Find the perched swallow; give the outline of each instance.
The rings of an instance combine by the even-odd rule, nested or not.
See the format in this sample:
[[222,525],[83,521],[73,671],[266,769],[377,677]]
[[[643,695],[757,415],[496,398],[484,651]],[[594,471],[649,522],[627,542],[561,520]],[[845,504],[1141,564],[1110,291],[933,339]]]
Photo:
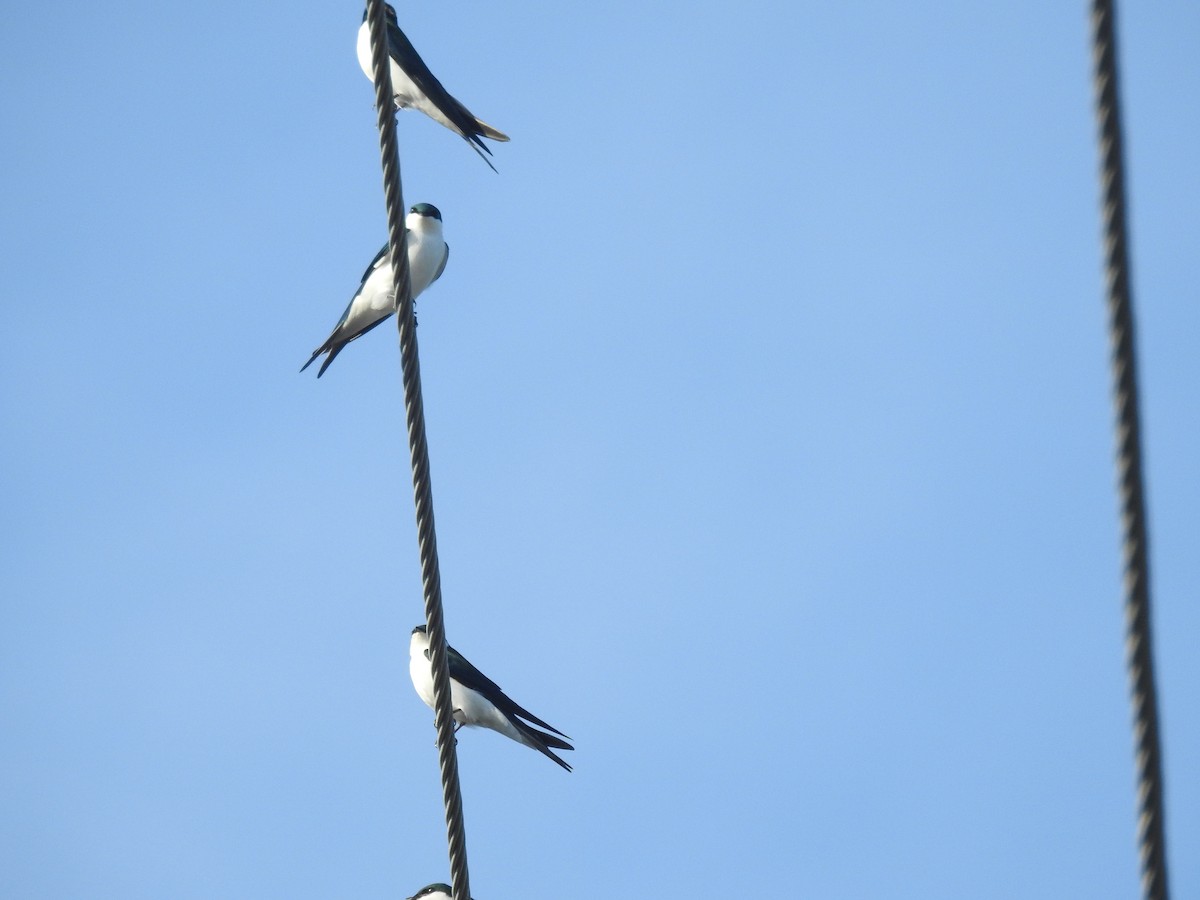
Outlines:
[[[569,737],[533,715],[506,696],[498,685],[484,675],[453,648],[448,646],[448,664],[451,683],[451,698],[456,729],[464,725],[489,728],[539,751],[570,772],[572,767],[549,749],[574,750],[572,746],[562,739]],[[413,629],[410,645],[410,675],[416,692],[427,705],[434,709],[432,669],[430,661],[429,639],[424,624]],[[536,729],[520,719],[524,719],[554,733],[550,734]]]
[[[390,317],[396,310],[392,268],[388,252],[389,247],[386,243],[365,270],[358,289],[329,337],[313,354],[299,371],[303,372],[321,353],[329,353],[317,372],[320,377],[347,343],[361,336]],[[412,207],[406,219],[406,243],[409,265],[411,291],[413,300],[441,276],[448,260],[449,248],[443,239],[441,214],[437,208],[428,203],[419,203]]]
[[[461,103],[449,93],[432,73],[398,25],[396,13],[391,4],[386,4],[388,54],[391,61],[390,68],[395,107],[417,109],[464,138],[495,172],[494,167],[484,154],[491,155],[490,149],[482,142],[481,137],[503,142],[509,141],[508,136],[477,118]],[[374,81],[370,40],[370,28],[365,10],[357,39],[357,58],[368,79]]]

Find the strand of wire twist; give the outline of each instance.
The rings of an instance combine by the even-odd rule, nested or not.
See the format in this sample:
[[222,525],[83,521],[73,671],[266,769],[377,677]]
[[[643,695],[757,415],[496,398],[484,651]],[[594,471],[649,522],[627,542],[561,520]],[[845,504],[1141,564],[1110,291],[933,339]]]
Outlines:
[[386,35],[385,0],[367,0],[367,14],[371,38],[372,62],[391,253],[398,310],[397,315],[419,547],[427,627],[431,653],[439,761],[445,806],[453,896],[457,900],[468,900],[470,894],[466,850],[465,828],[457,763],[433,509],[430,470],[420,376],[418,348],[405,237],[405,211],[403,202]]
[[1135,734],[1138,816],[1138,840],[1143,896],[1149,900],[1168,900],[1163,799],[1162,766],[1151,635],[1147,521],[1144,494],[1130,269],[1128,255],[1122,134],[1118,101],[1117,57],[1113,1],[1094,0],[1091,15],[1094,79],[1101,156],[1106,279],[1114,400],[1117,430],[1117,463],[1123,530],[1126,651]]

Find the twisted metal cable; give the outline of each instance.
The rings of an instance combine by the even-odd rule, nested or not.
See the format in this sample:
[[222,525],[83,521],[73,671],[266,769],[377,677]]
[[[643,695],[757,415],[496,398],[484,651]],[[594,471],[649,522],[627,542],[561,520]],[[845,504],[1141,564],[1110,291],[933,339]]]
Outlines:
[[429,461],[421,387],[417,338],[405,237],[405,211],[403,203],[386,32],[385,0],[367,0],[367,16],[371,36],[372,62],[393,273],[411,463],[426,618],[432,665],[438,752],[446,814],[450,866],[454,900],[467,900],[470,896],[463,811],[458,772],[435,531]]
[[1149,900],[1165,900],[1169,897],[1165,848],[1162,765],[1151,637],[1147,520],[1144,495],[1130,268],[1128,252],[1122,137],[1118,97],[1117,58],[1113,1],[1094,0],[1091,13],[1094,77],[1102,172],[1105,266],[1117,435],[1117,463],[1123,532],[1126,650],[1134,725],[1138,813],[1137,827],[1143,897]]

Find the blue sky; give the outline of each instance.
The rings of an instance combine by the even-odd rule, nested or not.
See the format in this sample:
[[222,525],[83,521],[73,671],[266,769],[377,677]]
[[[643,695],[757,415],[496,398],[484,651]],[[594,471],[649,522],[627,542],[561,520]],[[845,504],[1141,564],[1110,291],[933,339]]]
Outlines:
[[[495,147],[496,176],[458,138],[413,112],[398,117],[406,203],[436,203],[453,253],[443,278],[419,301],[419,331],[448,632],[453,643],[522,703],[575,738],[574,774],[490,732],[464,732],[459,745],[473,892],[478,897],[720,896],[1132,898],[1138,883],[1087,23],[1084,4],[639,4],[401,5],[401,24],[450,91],[513,141]],[[296,372],[333,325],[386,233],[372,93],[354,58],[356,3],[215,3],[8,6],[0,39],[6,133],[0,217],[9,284],[0,398],[4,413],[0,595],[0,895],[55,898],[396,898],[448,875],[431,716],[407,681],[407,639],[422,610],[395,330],[385,326],[349,347],[320,381]],[[1194,260],[1200,243],[1200,7],[1172,2],[1123,4],[1120,25],[1172,875],[1177,896],[1200,896],[1200,653],[1200,553],[1200,318]]]

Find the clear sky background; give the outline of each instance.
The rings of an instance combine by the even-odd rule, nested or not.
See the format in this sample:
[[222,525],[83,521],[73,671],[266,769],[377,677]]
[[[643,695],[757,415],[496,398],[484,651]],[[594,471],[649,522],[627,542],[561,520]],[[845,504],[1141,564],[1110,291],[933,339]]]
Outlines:
[[[749,2],[401,4],[401,24],[448,89],[513,142],[495,146],[495,175],[457,137],[412,111],[399,115],[405,200],[440,206],[452,252],[444,277],[419,301],[419,330],[449,639],[520,702],[575,738],[574,774],[491,732],[463,732],[459,744],[473,890],[477,897],[1135,898],[1138,879],[1088,32],[1085,3],[938,4]],[[423,615],[395,330],[387,325],[346,349],[322,380],[296,371],[329,332],[386,233],[372,90],[356,63],[357,2],[6,4],[0,42],[4,141],[0,211],[6,278],[0,569],[0,896],[19,898],[400,898],[448,873],[432,719],[407,677],[408,633]],[[1200,302],[1200,4],[1124,2],[1120,23],[1172,876],[1177,897],[1200,897]]]

